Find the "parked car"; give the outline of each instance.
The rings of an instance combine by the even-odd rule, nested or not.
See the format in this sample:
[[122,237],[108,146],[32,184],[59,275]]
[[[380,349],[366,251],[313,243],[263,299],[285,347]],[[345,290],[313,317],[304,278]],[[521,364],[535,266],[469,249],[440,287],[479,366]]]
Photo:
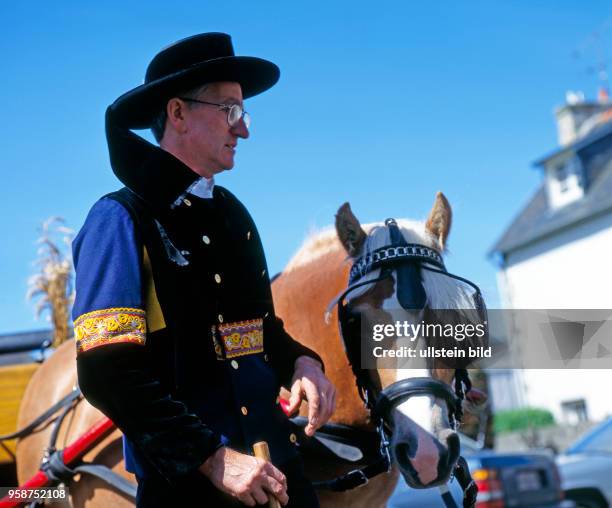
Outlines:
[[[576,506],[570,501],[564,501],[558,472],[552,457],[546,454],[532,453],[497,453],[493,451],[481,449],[476,442],[460,434],[462,454],[468,462],[472,475],[479,488],[476,508],[570,508]],[[389,501],[388,508],[443,508],[444,504],[437,488],[427,489],[412,489],[402,481]],[[462,507],[462,492],[456,481],[450,481],[449,487],[457,506]]]
[[578,508],[606,508],[612,505],[612,417],[588,431],[565,451],[557,457],[556,461],[560,472],[563,489],[567,498],[574,500]]

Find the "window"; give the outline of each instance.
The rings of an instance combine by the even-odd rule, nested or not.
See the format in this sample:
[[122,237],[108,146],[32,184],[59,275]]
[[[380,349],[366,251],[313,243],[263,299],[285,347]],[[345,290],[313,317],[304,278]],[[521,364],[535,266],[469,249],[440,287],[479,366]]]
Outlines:
[[583,399],[578,399],[574,400],[570,400],[561,402],[561,407],[565,421],[571,424],[575,424],[588,421],[588,415],[586,401]]
[[559,186],[560,192],[566,192],[568,188],[568,181],[567,183],[568,175],[568,168],[566,162],[560,164],[555,167],[555,179],[559,182]]

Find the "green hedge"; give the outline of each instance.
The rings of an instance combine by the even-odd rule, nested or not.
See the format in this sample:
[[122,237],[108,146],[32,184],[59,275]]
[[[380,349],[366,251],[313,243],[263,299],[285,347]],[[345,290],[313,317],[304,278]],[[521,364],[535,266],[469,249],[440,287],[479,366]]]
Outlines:
[[499,411],[495,413],[494,420],[494,429],[496,433],[501,433],[524,430],[530,428],[536,428],[549,426],[555,424],[554,415],[549,411],[544,409],[532,408],[523,408],[523,409]]

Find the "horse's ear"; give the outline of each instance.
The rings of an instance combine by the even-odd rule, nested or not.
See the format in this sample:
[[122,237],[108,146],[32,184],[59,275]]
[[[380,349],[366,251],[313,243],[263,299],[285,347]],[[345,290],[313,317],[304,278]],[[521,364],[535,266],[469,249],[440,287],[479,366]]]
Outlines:
[[452,219],[452,211],[449,202],[442,192],[438,192],[436,195],[435,201],[426,223],[426,229],[432,233],[438,240],[441,248],[444,249],[450,231]]
[[353,257],[360,253],[364,242],[367,236],[361,227],[360,223],[353,213],[348,202],[342,205],[338,210],[335,220],[335,225],[338,236],[341,243],[349,255]]

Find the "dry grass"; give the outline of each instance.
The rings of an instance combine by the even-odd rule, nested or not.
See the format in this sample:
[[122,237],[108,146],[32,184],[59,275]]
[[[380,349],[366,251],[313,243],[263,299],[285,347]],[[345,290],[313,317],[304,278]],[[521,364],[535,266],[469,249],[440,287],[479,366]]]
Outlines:
[[70,338],[70,308],[74,299],[74,292],[72,288],[72,273],[71,242],[74,235],[72,230],[64,226],[64,220],[60,217],[51,217],[44,222],[41,227],[41,235],[36,243],[40,245],[37,252],[38,257],[35,263],[39,268],[39,272],[28,279],[28,286],[27,299],[31,300],[36,299],[36,314],[38,318],[43,312],[48,311],[53,328],[53,346],[57,347],[62,343]]

